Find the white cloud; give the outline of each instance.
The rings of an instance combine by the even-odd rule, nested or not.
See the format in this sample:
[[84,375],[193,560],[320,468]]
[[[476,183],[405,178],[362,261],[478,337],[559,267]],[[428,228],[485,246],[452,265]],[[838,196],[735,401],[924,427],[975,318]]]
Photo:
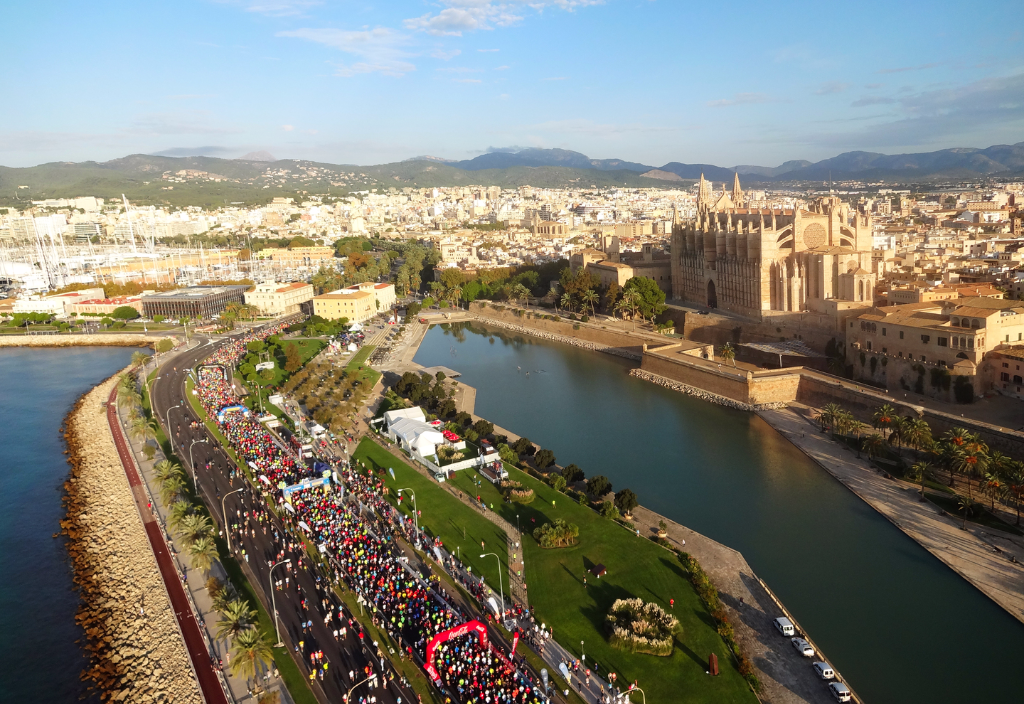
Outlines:
[[510,67],[507,65],[501,65],[503,66],[496,67],[492,70],[497,71],[501,71],[508,70]]
[[438,59],[446,61],[461,55],[462,51],[458,49],[447,51],[439,49],[431,53],[431,56]]
[[294,126],[289,124],[284,124],[286,125],[281,125],[281,129],[286,132],[290,132],[294,130]]
[[304,15],[306,10],[323,4],[323,0],[215,0],[219,3],[240,6],[246,11],[273,17],[284,17]]
[[[436,13],[427,13],[421,16],[405,20],[404,24],[407,29],[426,32],[436,36],[461,36],[465,32],[484,30],[515,25],[523,20],[523,12],[528,8],[541,13],[546,7],[554,7],[570,12],[578,8],[602,4],[604,0],[509,0],[496,2],[491,0],[441,0],[442,10]],[[480,52],[497,51],[492,49],[484,49]]]
[[819,95],[835,94],[843,92],[848,88],[848,84],[838,81],[830,81],[819,85],[814,91],[814,94]]
[[477,52],[482,53],[495,53],[501,51],[498,49],[477,49]]
[[306,28],[279,32],[277,36],[297,38],[328,46],[358,57],[362,60],[352,64],[336,64],[336,74],[345,77],[368,73],[380,73],[391,76],[400,76],[415,70],[415,66],[407,60],[411,55],[403,48],[409,44],[409,36],[384,27],[379,27],[374,29],[351,31],[329,28]]
[[461,83],[474,84],[479,84],[483,81],[479,79],[470,79],[453,79],[453,82]]

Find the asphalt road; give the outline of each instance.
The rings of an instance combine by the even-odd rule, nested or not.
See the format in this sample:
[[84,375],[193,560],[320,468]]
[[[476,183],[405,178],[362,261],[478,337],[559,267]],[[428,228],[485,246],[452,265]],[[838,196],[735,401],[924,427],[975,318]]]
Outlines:
[[[237,493],[229,493],[246,486],[244,477],[229,478],[230,459],[193,411],[185,396],[186,371],[214,352],[222,341],[207,338],[199,346],[175,356],[163,365],[152,385],[154,408],[186,470],[195,472],[200,493],[219,526],[227,531],[221,511],[221,496],[231,524],[236,522],[237,511],[247,512],[263,506],[262,498],[248,487]],[[376,655],[362,646],[358,636],[359,628],[349,628],[346,640],[336,641],[333,630],[341,625],[336,617],[329,628],[325,623],[321,600],[328,597],[333,614],[338,614],[339,599],[328,590],[318,590],[316,575],[307,567],[297,569],[298,550],[287,554],[292,560],[292,566],[281,565],[274,570],[274,581],[290,577],[290,587],[275,593],[282,639],[305,676],[310,672],[309,652],[322,650],[329,664],[326,676],[309,683],[320,702],[340,702],[352,686],[364,679],[363,667],[371,662],[380,673]],[[240,559],[243,548],[249,557],[248,561],[238,559],[268,612],[272,615],[269,564],[284,547],[274,539],[274,528],[284,540],[288,537],[283,525],[274,518],[266,534],[257,523],[254,533],[246,533],[239,544],[232,539],[232,547]],[[364,683],[353,691],[352,700],[373,694],[380,704],[415,703],[416,697],[410,687],[400,691],[398,678],[385,690],[379,687],[371,690]],[[301,624],[312,620],[312,626],[304,632]],[[190,446],[195,465],[188,467]],[[201,422],[195,430],[188,427],[193,420]],[[301,600],[307,600],[308,612],[302,609]],[[299,641],[303,641],[302,654],[296,651]],[[328,585],[327,577],[321,577],[321,585]],[[385,671],[395,672],[385,661]],[[346,611],[346,620],[353,617]]]

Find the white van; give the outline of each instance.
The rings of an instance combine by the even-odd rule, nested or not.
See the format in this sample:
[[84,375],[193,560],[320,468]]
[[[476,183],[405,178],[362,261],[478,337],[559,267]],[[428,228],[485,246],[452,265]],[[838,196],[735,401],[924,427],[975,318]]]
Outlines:
[[829,685],[829,690],[833,697],[838,702],[850,702],[852,699],[852,692],[846,685],[840,682],[831,682]]
[[819,661],[812,664],[812,666],[819,678],[823,680],[831,680],[835,678],[835,674],[834,671],[828,663]]
[[775,628],[784,636],[795,636],[795,628],[792,622],[787,617],[779,617],[773,620]]

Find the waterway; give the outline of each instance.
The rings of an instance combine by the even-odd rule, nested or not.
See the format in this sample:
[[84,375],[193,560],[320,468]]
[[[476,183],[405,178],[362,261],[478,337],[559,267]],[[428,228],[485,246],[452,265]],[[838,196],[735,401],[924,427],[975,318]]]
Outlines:
[[879,515],[755,415],[710,404],[628,376],[629,362],[609,356],[475,324],[431,327],[414,360],[425,366],[443,365],[461,373],[461,380],[477,389],[475,413],[554,451],[559,464],[577,463],[590,476],[604,473],[615,487],[635,490],[643,505],[742,552],[751,567],[766,581],[868,704],[1020,701],[1024,687],[1024,626]]
[[5,348],[0,351],[0,495],[4,504],[0,516],[0,662],[0,701],[63,704],[77,701],[85,690],[78,677],[86,663],[83,649],[75,642],[84,636],[73,620],[79,602],[63,540],[50,537],[60,531],[62,485],[69,473],[60,427],[64,417],[82,394],[129,363],[135,348],[96,347],[51,349],[29,348]]

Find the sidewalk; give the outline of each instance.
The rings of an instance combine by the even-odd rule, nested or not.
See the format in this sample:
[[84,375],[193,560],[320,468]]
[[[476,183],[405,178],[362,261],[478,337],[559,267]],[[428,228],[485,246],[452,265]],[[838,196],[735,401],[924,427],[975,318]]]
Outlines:
[[[193,569],[185,547],[180,538],[174,537],[167,527],[166,522],[168,507],[163,504],[159,496],[159,486],[152,467],[164,457],[158,449],[152,461],[145,459],[141,452],[141,445],[125,431],[125,436],[137,463],[152,510],[190,602],[197,623],[213,660],[220,659],[223,663],[223,671],[216,673],[231,702],[255,701],[250,692],[246,678],[234,676],[230,670],[230,642],[226,639],[219,639],[215,637],[216,624],[220,619],[212,604],[212,599],[206,589],[206,580],[210,575],[224,582],[228,578],[221,564],[215,560],[209,575]],[[265,687],[267,692],[279,691],[282,704],[292,704],[292,700],[282,680],[271,676]],[[124,429],[125,425],[118,409],[118,417]],[[208,615],[211,622],[205,621]]]
[[[810,408],[792,403],[788,409],[758,411],[758,415],[856,494],[936,557],[966,579],[1018,619],[1024,621],[1024,548],[1009,535],[968,522],[967,530],[962,530],[960,521],[937,509],[932,503],[919,501],[917,485],[887,478],[871,467],[866,459],[858,459],[853,451],[832,441],[810,417]],[[1017,560],[1016,564],[1010,561],[1011,556]]]

